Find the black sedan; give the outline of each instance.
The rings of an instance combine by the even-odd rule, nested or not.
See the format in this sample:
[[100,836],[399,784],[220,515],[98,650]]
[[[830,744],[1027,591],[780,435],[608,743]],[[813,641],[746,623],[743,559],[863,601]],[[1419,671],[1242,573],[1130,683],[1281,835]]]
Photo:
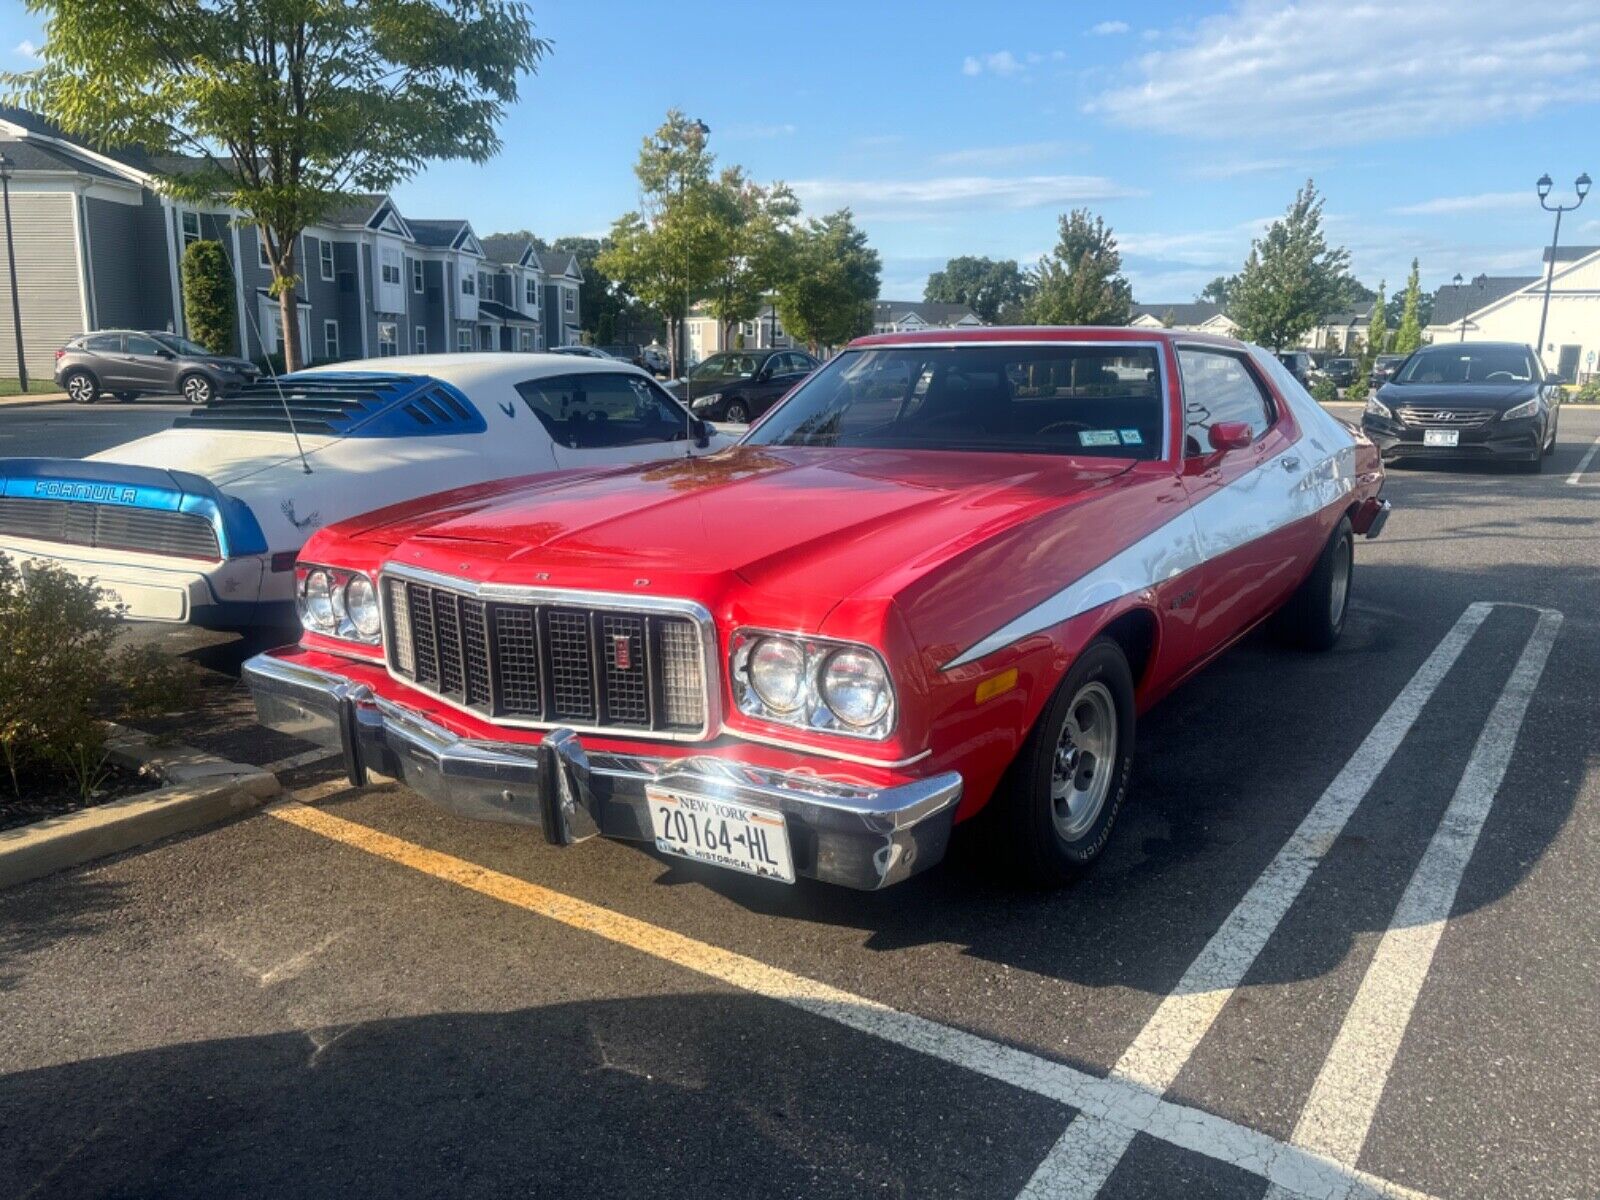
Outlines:
[[1348,387],[1353,383],[1357,368],[1356,360],[1349,358],[1329,358],[1324,365],[1323,371],[1330,381],[1338,387]]
[[676,382],[670,389],[678,398],[689,403],[695,415],[703,419],[743,424],[758,418],[819,365],[809,354],[794,350],[749,350],[715,354],[694,367],[685,380]]
[[1417,351],[1367,403],[1361,425],[1389,463],[1405,457],[1513,461],[1532,471],[1541,470],[1544,458],[1554,449],[1562,393],[1557,381],[1546,376],[1532,348],[1521,344],[1484,342],[1427,347]]

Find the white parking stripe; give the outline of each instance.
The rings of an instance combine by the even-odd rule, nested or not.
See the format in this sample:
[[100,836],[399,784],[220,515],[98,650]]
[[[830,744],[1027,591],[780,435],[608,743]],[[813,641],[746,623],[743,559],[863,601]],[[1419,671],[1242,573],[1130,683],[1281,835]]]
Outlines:
[[[1468,607],[1387,709],[1296,830],[1189,967],[1172,994],[1167,996],[1111,1071],[1111,1077],[1138,1085],[1153,1104],[1172,1084],[1321,861],[1493,606],[1479,601]],[[1020,1195],[1028,1198],[1094,1196],[1110,1176],[1134,1135],[1127,1122],[1109,1132],[1079,1118],[1072,1121]]]
[[265,764],[259,769],[273,773],[284,771],[338,757],[342,751],[319,748]]
[[1563,619],[1559,612],[1542,613],[1476,744],[1446,813],[1412,878],[1319,1075],[1292,1137],[1296,1144],[1351,1165],[1357,1161],[1469,861],[1506,772],[1533,693],[1542,674]]
[[1569,484],[1579,484],[1583,475],[1600,451],[1600,436],[1595,441],[1584,455],[1577,467],[1565,481]]

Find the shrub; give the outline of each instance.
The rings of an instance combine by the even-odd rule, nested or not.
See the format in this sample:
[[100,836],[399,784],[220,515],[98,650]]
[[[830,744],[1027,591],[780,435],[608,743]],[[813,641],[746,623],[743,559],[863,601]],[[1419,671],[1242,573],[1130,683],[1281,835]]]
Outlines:
[[1338,401],[1338,391],[1336,385],[1327,376],[1320,376],[1313,380],[1309,390],[1314,399],[1321,403],[1332,403]]
[[1590,379],[1574,392],[1569,392],[1568,401],[1583,404],[1600,404],[1600,377]]
[[105,590],[49,565],[31,569],[25,579],[11,559],[0,554],[0,756],[13,794],[20,795],[23,773],[64,776],[84,801],[104,782],[107,772],[106,732],[101,718],[114,715],[147,716],[176,707],[184,693],[183,666],[148,647],[116,649],[123,611],[107,605]]
[[182,258],[181,271],[184,311],[190,337],[213,353],[226,354],[232,349],[235,325],[234,297],[235,291],[231,269],[221,243],[201,239],[189,245]]
[[1364,401],[1370,389],[1370,378],[1364,370],[1358,369],[1350,385],[1346,388],[1344,397],[1345,401]]

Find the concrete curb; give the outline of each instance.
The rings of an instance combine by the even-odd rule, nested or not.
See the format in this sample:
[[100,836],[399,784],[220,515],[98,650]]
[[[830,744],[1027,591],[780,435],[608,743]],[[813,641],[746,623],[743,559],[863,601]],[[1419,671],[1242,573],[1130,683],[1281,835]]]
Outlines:
[[114,724],[111,728],[110,758],[119,765],[153,772],[166,784],[154,791],[0,832],[0,889],[218,822],[257,807],[282,791],[276,776],[251,766],[229,762],[184,745],[155,746],[147,736]]
[[0,410],[8,408],[19,408],[60,403],[69,399],[65,393],[46,394],[6,397],[0,397]]

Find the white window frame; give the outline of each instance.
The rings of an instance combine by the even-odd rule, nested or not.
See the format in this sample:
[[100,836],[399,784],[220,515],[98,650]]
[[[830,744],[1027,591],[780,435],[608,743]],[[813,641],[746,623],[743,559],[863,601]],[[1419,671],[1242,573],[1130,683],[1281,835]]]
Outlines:
[[524,306],[538,307],[538,282],[536,278],[530,276],[524,280]]
[[[200,216],[197,210],[180,210],[180,239],[182,243],[182,249],[186,250],[193,243],[202,239]],[[192,233],[189,226],[192,220],[193,228]]]
[[[386,286],[403,286],[403,254],[397,247],[380,247],[380,282]],[[392,268],[394,277],[389,277]]]
[[258,252],[258,262],[260,267],[269,271],[273,269],[269,256],[266,238],[263,231],[257,226],[256,233],[256,241]]
[[463,326],[457,328],[456,348],[459,353],[471,353],[473,349],[473,343],[474,331],[469,327]]
[[334,249],[332,241],[325,239],[319,239],[319,253],[320,275],[323,281],[332,281],[336,278]]
[[530,329],[520,329],[518,345],[520,350],[525,353],[534,351],[534,330]]
[[563,298],[564,312],[570,314],[576,312],[576,290],[568,287],[563,287]]
[[461,274],[461,289],[463,295],[467,295],[476,296],[476,273],[473,271],[463,271]]
[[477,272],[479,296],[480,299],[492,299],[494,294],[493,273],[481,270]]
[[324,319],[323,324],[325,358],[330,361],[337,361],[341,356],[339,325],[336,319]]
[[412,258],[411,265],[412,291],[416,294],[422,294],[425,289],[425,270],[423,261],[419,258]]
[[[398,333],[398,326],[396,322],[384,321],[377,324],[378,357],[385,357],[398,356],[399,352]],[[385,331],[388,331],[387,345],[391,348],[386,351]]]
[[426,326],[419,325],[414,327],[414,352],[418,354],[427,354],[427,345]]

